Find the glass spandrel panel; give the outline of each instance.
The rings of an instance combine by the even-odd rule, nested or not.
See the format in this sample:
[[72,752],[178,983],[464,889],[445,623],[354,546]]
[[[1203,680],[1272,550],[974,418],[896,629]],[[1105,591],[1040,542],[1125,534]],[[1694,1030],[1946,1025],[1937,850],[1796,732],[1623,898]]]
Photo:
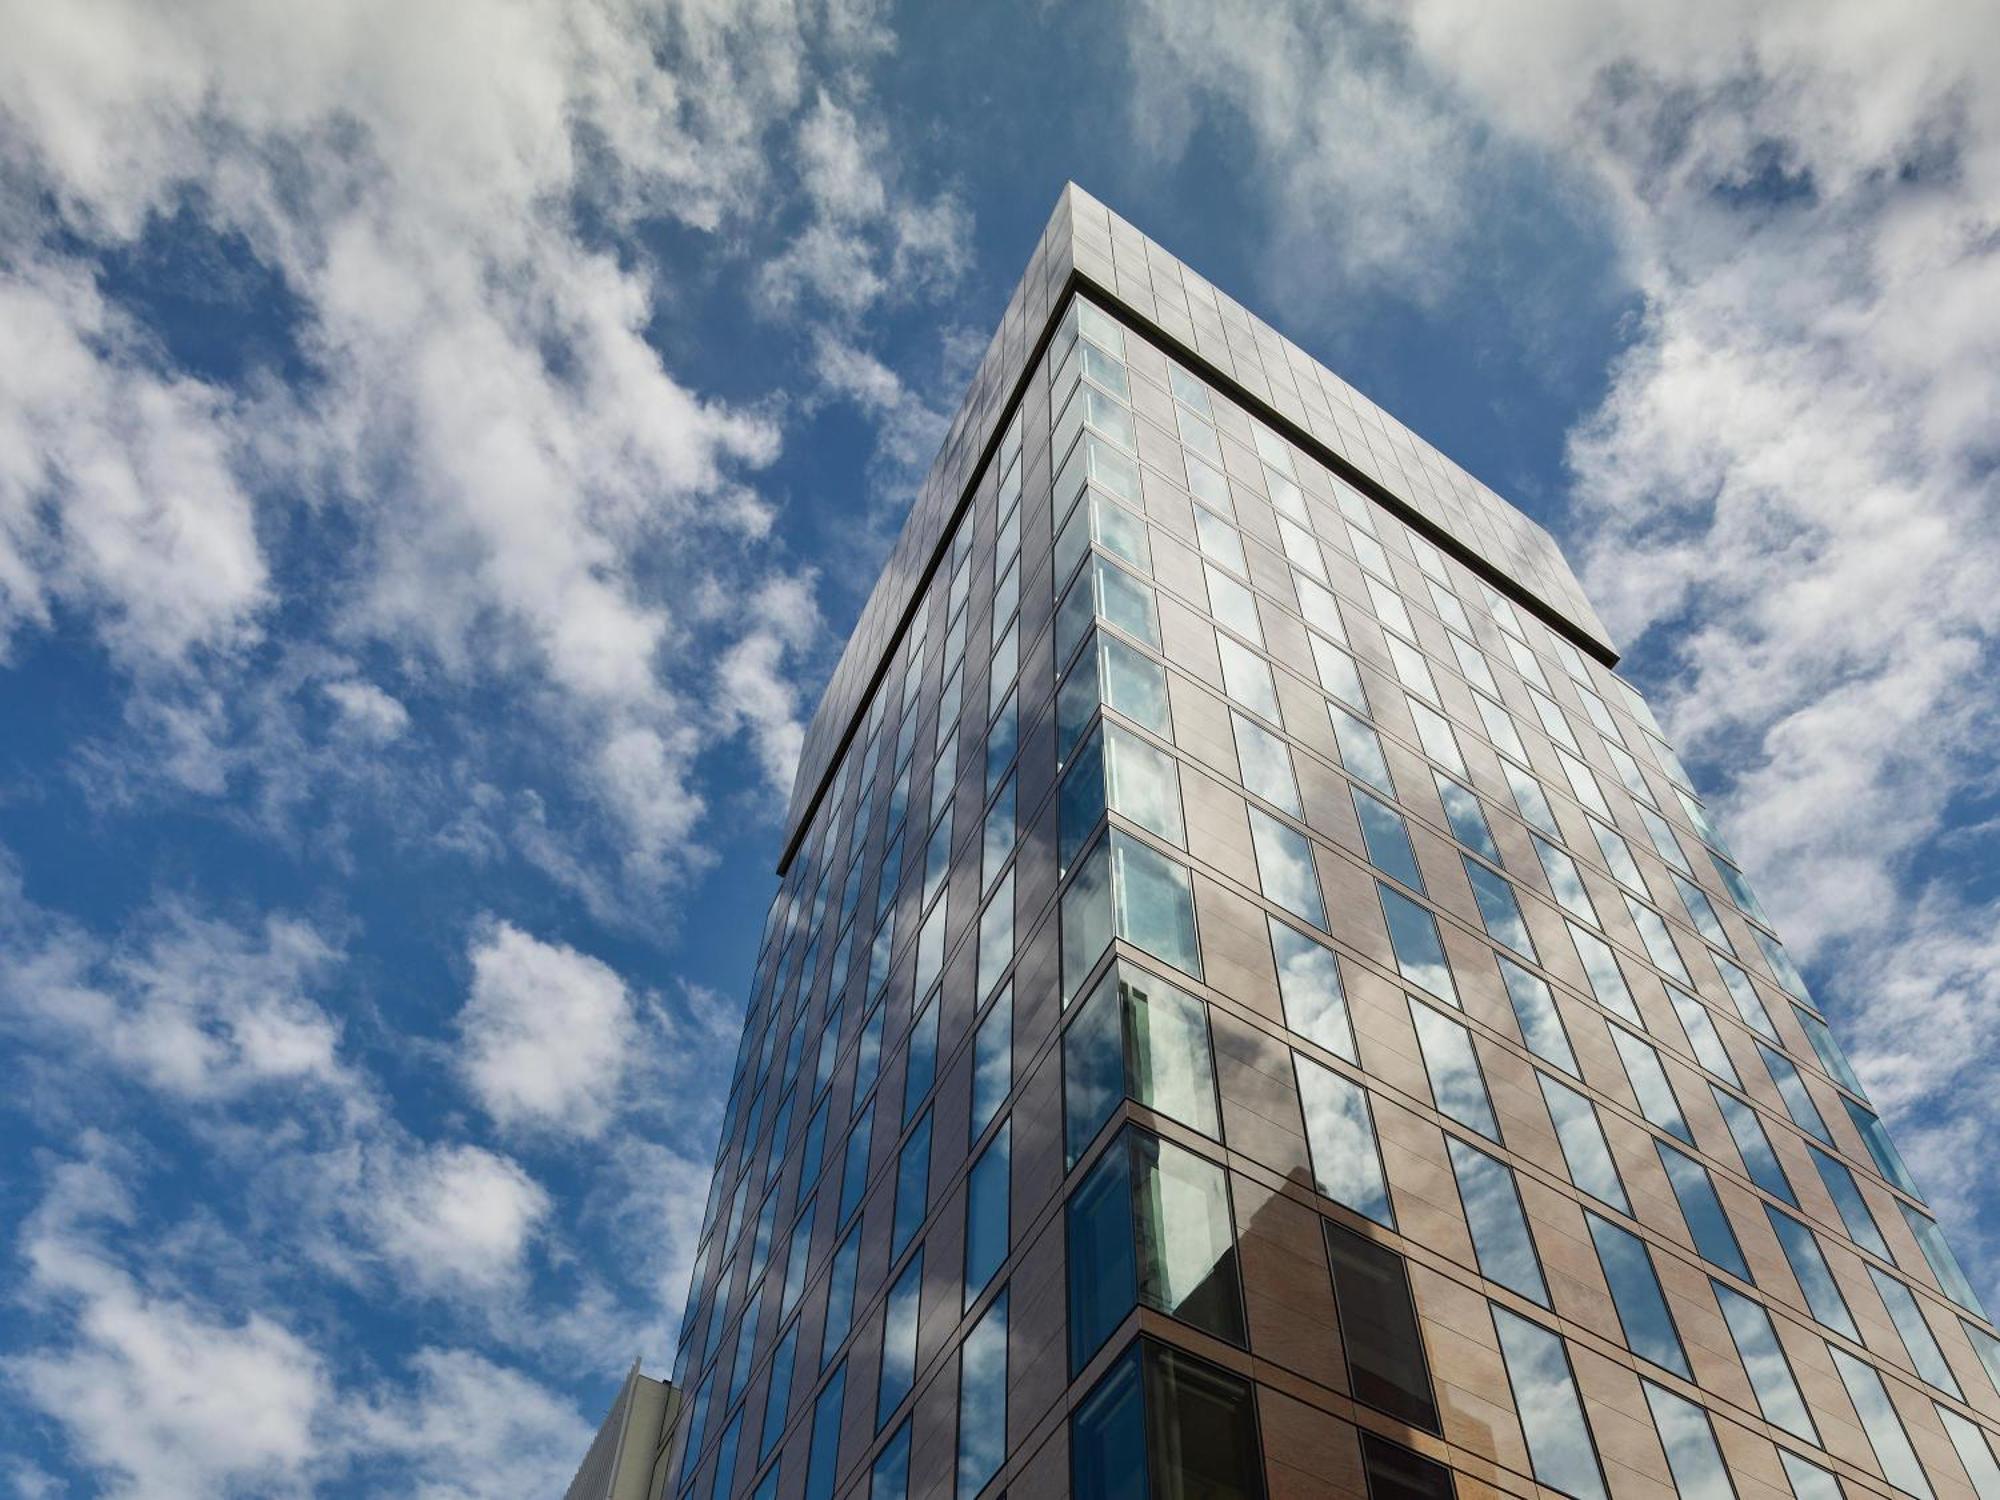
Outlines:
[[1593,1441],[1560,1337],[1498,1306],[1489,1304],[1536,1480],[1581,1500],[1606,1500],[1606,1492]]
[[1307,1139],[1317,1188],[1324,1195],[1391,1229],[1395,1226],[1366,1094],[1360,1085],[1295,1052],[1294,1059]]
[[1693,1376],[1645,1243],[1636,1236],[1587,1209],[1585,1217],[1627,1346],[1637,1355],[1689,1380]]

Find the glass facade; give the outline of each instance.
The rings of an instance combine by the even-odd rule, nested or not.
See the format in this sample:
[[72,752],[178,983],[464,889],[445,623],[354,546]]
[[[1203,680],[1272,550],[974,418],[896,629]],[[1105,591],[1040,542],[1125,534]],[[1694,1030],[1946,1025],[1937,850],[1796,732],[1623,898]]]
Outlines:
[[673,1377],[688,1394],[667,1468],[669,1500],[1010,1495],[1254,1500],[1283,1493],[1660,1495],[1991,1494],[2000,1422],[2000,1340],[1753,891],[1546,534],[1087,196],[1067,190],[809,732],[726,1111]]

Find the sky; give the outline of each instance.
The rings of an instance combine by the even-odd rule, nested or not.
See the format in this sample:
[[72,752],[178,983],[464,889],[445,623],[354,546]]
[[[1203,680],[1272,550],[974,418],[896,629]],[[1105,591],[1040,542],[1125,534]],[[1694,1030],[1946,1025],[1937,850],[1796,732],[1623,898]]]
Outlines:
[[0,0],[0,821],[0,1495],[504,1497],[560,1493],[630,1361],[670,1362],[726,1079],[804,722],[1064,179],[1072,177],[1555,531],[1694,772],[1979,1285],[2000,1292],[2000,1191],[1982,1165],[2000,1115],[1999,744],[2000,260],[2000,8],[1985,4],[1598,0],[1120,0],[1087,7],[692,0],[337,0],[283,7],[240,0]]

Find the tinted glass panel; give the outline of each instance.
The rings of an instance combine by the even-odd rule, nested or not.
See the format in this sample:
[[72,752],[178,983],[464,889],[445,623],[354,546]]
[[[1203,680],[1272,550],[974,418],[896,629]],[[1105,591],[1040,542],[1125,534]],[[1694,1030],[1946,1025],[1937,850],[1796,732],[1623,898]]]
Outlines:
[[1003,1289],[961,1345],[957,1466],[957,1495],[964,1500],[976,1495],[999,1470],[1006,1452],[1006,1410],[1008,1293]]
[[1698,1252],[1707,1260],[1748,1282],[1752,1279],[1729,1222],[1705,1166],[1663,1142],[1655,1143]]
[[999,1130],[974,1164],[968,1179],[965,1266],[965,1304],[969,1307],[1007,1257],[1010,1231],[1010,1121]]
[[886,1300],[876,1419],[878,1427],[890,1417],[907,1394],[914,1376],[917,1350],[923,1258],[920,1252],[912,1260],[891,1289]]
[[1729,1129],[1751,1179],[1756,1185],[1787,1203],[1797,1207],[1797,1201],[1786,1175],[1754,1110],[1741,1100],[1711,1084],[1712,1096]]
[[1573,1184],[1621,1211],[1629,1211],[1627,1201],[1590,1099],[1538,1072],[1537,1077],[1559,1137],[1559,1141]]
[[[1262,1456],[1257,1437],[1254,1396],[1250,1386],[1235,1376],[1168,1347],[1148,1342],[1144,1346],[1149,1462],[1160,1500],[1263,1500]],[[1080,1490],[1074,1500],[1085,1500]]]
[[1352,788],[1352,799],[1369,859],[1380,870],[1420,893],[1426,890],[1401,815],[1378,798],[1358,788]]
[[816,1401],[812,1421],[807,1475],[803,1500],[830,1500],[838,1472],[839,1446],[846,1367],[844,1362],[834,1373]]
[[1402,1258],[1340,1225],[1324,1223],[1351,1386],[1356,1399],[1433,1433],[1440,1430],[1419,1328]]
[[1759,1407],[1767,1420],[1817,1445],[1818,1437],[1767,1312],[1762,1306],[1718,1283],[1710,1282],[1749,1377]]
[[1434,918],[1428,910],[1393,888],[1377,881],[1377,887],[1399,969],[1404,978],[1427,992],[1457,1005],[1457,996]]
[[1138,1300],[1138,1270],[1131,1216],[1132,1194],[1129,1153],[1115,1142],[1096,1162],[1065,1205],[1066,1225],[1070,1363],[1072,1373],[1079,1372]]
[[1498,1143],[1500,1138],[1498,1126],[1491,1107],[1469,1029],[1425,1005],[1411,999],[1409,1006],[1432,1091],[1439,1112]]
[[1890,1483],[1924,1500],[1930,1500],[1932,1490],[1878,1373],[1872,1367],[1829,1345],[1829,1351],[1863,1425],[1864,1430]]
[[1858,1342],[1860,1335],[1815,1236],[1804,1223],[1766,1204],[1767,1217],[1814,1317],[1823,1324]]
[[1351,1062],[1358,1059],[1335,954],[1272,916],[1268,921],[1285,1023],[1291,1030]]
[[1369,1500],[1453,1500],[1454,1488],[1450,1471],[1442,1465],[1391,1442],[1370,1431],[1361,1432],[1362,1464],[1367,1483]]
[[1316,1185],[1321,1193],[1392,1229],[1394,1221],[1377,1151],[1365,1092],[1358,1084],[1298,1054],[1294,1054],[1301,1103]]
[[1511,1170],[1506,1165],[1461,1141],[1448,1138],[1449,1153],[1480,1270],[1488,1278],[1545,1307],[1550,1305],[1539,1262]]
[[1680,1500],[1734,1500],[1734,1492],[1704,1409],[1645,1380],[1642,1384]]
[[1142,1345],[1137,1344],[1110,1369],[1078,1407],[1071,1420],[1071,1481],[1073,1500],[1147,1500],[1150,1494],[1141,1359]]

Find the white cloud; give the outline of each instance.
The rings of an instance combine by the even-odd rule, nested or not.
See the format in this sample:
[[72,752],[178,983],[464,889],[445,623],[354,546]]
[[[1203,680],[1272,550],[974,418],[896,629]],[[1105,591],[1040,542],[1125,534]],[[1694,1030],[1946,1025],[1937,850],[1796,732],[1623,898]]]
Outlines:
[[503,1127],[525,1127],[588,1138],[601,1134],[618,1107],[627,1066],[642,1043],[640,1020],[625,982],[606,964],[565,945],[545,943],[506,923],[492,923],[482,931],[469,952],[473,973],[470,995],[458,1018],[461,1069],[484,1110]]
[[379,744],[396,740],[407,730],[410,720],[408,710],[400,701],[371,682],[357,679],[344,679],[328,683],[323,690],[339,712],[343,724],[360,739]]
[[299,919],[276,914],[243,926],[204,916],[179,902],[165,901],[121,940],[109,944],[25,899],[17,872],[0,862],[0,888],[8,913],[0,922],[0,1003],[15,1028],[60,1039],[168,1094],[207,1101],[281,1083],[344,1089],[349,1082],[337,1055],[341,1029],[311,992],[338,965],[339,953],[313,926]]
[[466,1349],[425,1348],[413,1357],[414,1390],[394,1389],[354,1405],[344,1418],[357,1454],[367,1461],[393,1458],[403,1460],[398,1492],[423,1500],[475,1500],[479,1497],[558,1495],[565,1489],[588,1447],[594,1429],[571,1404],[520,1372]]
[[528,1249],[553,1207],[549,1194],[513,1160],[474,1145],[447,1145],[384,1156],[380,1169],[367,1184],[364,1214],[378,1249],[397,1274],[420,1288],[485,1296],[519,1287]]
[[316,1432],[331,1399],[329,1376],[318,1353],[283,1325],[261,1314],[228,1315],[180,1294],[150,1290],[99,1243],[100,1221],[129,1221],[133,1210],[122,1182],[102,1161],[88,1158],[58,1168],[51,1191],[22,1228],[30,1297],[68,1319],[68,1338],[9,1358],[5,1371],[29,1398],[64,1429],[81,1460],[113,1477],[108,1493],[140,1500],[178,1500],[197,1495],[302,1493],[298,1475],[319,1449]]

